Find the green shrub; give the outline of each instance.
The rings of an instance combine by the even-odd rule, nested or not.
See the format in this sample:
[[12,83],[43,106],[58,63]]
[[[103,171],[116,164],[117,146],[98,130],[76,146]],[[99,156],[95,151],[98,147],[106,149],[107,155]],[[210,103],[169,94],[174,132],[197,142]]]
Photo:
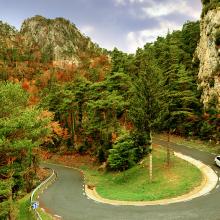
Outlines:
[[135,164],[136,162],[136,154],[137,148],[135,148],[134,143],[134,142],[129,134],[119,137],[119,138],[115,144],[114,144],[112,149],[109,150],[108,162],[111,169],[114,170],[125,170],[129,168]]

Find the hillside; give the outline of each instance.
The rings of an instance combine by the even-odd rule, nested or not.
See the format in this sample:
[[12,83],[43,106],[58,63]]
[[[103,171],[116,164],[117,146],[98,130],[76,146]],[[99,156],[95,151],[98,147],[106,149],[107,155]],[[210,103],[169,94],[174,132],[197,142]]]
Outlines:
[[36,16],[31,18],[26,19],[22,24],[20,33],[24,36],[26,45],[37,45],[40,49],[47,57],[49,60],[53,60],[57,64],[67,63],[68,64],[74,63],[74,64],[78,65],[81,60],[80,56],[82,56],[82,54],[101,53],[101,49],[95,44],[87,37],[80,33],[76,26],[69,21],[63,18],[48,19],[41,16]]

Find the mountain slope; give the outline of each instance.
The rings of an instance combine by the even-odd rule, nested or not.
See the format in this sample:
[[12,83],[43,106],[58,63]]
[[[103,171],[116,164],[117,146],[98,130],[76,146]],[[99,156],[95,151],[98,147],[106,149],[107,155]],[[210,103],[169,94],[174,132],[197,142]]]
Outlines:
[[47,58],[51,60],[55,61],[55,63],[60,62],[69,63],[73,63],[77,65],[81,60],[80,56],[83,54],[100,53],[101,50],[96,44],[92,43],[90,39],[82,34],[80,32],[76,27],[76,26],[69,21],[63,18],[48,19],[41,16],[34,16],[36,17],[29,18],[24,21],[21,28],[21,34],[25,37],[27,45],[37,45]]

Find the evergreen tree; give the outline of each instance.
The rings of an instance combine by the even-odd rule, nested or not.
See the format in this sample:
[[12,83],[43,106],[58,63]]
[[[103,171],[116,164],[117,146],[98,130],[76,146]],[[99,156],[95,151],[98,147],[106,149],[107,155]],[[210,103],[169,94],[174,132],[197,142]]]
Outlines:
[[[163,92],[162,83],[162,78],[161,71],[157,67],[154,62],[151,58],[151,54],[148,53],[148,56],[146,60],[146,54],[143,54],[141,63],[138,69],[138,73],[133,84],[133,96],[131,101],[130,112],[130,116],[133,123],[138,132],[147,134],[149,138],[149,165],[150,181],[152,181],[152,131],[154,126],[159,119],[164,106],[162,103],[162,96]],[[141,59],[140,55],[138,59]],[[146,147],[148,143],[145,143]],[[140,51],[139,55],[142,53]]]
[[37,158],[32,149],[38,147],[43,143],[50,133],[49,124],[52,118],[47,114],[39,109],[28,106],[28,95],[18,84],[6,83],[0,83],[0,159],[0,218],[3,219],[12,218],[13,213],[13,209],[12,205],[18,191],[23,190],[30,192],[33,186],[33,180],[36,174]]

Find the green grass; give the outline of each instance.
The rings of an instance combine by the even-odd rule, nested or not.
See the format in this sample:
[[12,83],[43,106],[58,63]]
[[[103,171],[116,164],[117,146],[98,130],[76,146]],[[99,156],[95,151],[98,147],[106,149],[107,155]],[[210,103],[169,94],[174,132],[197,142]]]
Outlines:
[[29,194],[23,198],[22,199],[18,201],[19,211],[18,217],[17,220],[34,220],[33,214],[31,212],[29,208],[30,206],[30,196]]
[[[27,195],[23,198],[18,201],[18,206],[19,210],[18,217],[17,216],[16,220],[33,220],[37,219],[35,218],[33,213],[30,209],[30,194]],[[38,209],[38,213],[39,212],[43,220],[51,220],[53,219],[51,215],[42,211],[39,207]]]
[[172,163],[170,168],[167,167],[165,159],[167,154],[160,148],[156,148],[153,153],[153,181],[151,184],[149,181],[148,168],[147,162],[148,158],[144,161],[145,166],[143,165],[138,165],[124,172],[105,172],[105,173],[85,167],[85,166],[81,168],[85,171],[86,180],[87,184],[91,185],[95,185],[97,191],[102,197],[115,200],[136,201],[152,201],[162,199],[170,198],[185,194],[193,189],[194,187],[199,186],[202,180],[202,175],[200,171],[195,167],[187,162],[172,156]]

